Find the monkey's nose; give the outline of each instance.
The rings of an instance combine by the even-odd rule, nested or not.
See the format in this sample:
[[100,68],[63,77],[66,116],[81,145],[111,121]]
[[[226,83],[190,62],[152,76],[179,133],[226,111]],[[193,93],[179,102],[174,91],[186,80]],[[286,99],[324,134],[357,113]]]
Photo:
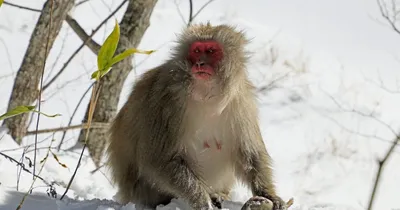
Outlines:
[[205,62],[203,61],[197,61],[196,64],[198,66],[204,66],[205,64]]

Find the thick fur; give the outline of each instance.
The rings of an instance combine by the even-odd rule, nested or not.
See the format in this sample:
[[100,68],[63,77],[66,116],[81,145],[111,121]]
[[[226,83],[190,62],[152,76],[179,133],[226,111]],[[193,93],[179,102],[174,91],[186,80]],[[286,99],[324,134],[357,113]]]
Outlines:
[[[108,151],[109,162],[114,182],[118,185],[120,201],[123,203],[132,202],[154,207],[159,204],[168,203],[172,197],[185,198],[194,209],[211,209],[211,201],[216,194],[226,197],[237,179],[250,186],[254,195],[264,196],[276,202],[279,208],[281,200],[276,195],[270,167],[270,158],[265,148],[259,128],[257,107],[252,85],[246,75],[247,54],[244,49],[247,41],[243,33],[227,25],[213,26],[206,24],[199,24],[185,29],[178,40],[178,44],[170,59],[163,64],[145,73],[135,84],[128,100],[117,115],[111,127]],[[188,47],[195,40],[211,40],[221,43],[224,51],[223,59],[217,68],[215,77],[207,82],[194,79],[190,72],[191,66],[186,60]]]

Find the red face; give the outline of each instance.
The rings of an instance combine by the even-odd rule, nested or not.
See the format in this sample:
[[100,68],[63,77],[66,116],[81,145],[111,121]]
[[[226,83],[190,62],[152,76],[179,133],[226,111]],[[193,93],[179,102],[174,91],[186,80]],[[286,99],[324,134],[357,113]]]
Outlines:
[[207,80],[208,79],[215,74],[215,70],[218,64],[221,60],[223,56],[223,51],[221,46],[218,42],[214,41],[197,41],[192,43],[189,49],[188,59],[192,66],[191,70],[196,79],[203,79]]

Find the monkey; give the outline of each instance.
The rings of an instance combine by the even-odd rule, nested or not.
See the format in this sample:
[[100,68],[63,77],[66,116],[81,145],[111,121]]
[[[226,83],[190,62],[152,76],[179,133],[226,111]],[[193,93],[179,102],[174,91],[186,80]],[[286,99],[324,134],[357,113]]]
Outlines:
[[172,198],[182,198],[195,210],[207,210],[221,207],[220,202],[230,199],[229,194],[236,180],[248,185],[253,195],[266,198],[272,201],[274,210],[286,209],[285,203],[277,194],[273,178],[272,161],[264,142],[260,130],[256,100],[255,87],[248,78],[246,66],[250,57],[245,48],[249,41],[243,31],[227,24],[213,25],[208,22],[191,25],[180,33],[170,56],[161,64],[145,72],[135,81],[130,95],[111,123],[107,150],[108,162],[113,182],[117,185],[119,202],[124,203],[130,202],[152,208],[162,204],[168,204]]

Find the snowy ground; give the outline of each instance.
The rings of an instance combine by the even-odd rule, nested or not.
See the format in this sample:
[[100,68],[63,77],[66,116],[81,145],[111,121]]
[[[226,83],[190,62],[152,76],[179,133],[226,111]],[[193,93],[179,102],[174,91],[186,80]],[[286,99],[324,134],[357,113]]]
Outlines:
[[[398,85],[400,60],[400,36],[391,31],[381,18],[375,0],[335,0],[328,1],[308,0],[304,1],[288,0],[275,1],[269,0],[240,1],[236,0],[216,0],[196,18],[197,22],[209,20],[213,23],[230,23],[244,29],[253,40],[248,49],[255,53],[248,70],[252,79],[261,89],[276,80],[269,90],[259,92],[262,131],[269,151],[274,159],[276,182],[280,195],[286,200],[294,196],[295,203],[292,209],[365,209],[372,187],[373,177],[377,168],[376,159],[382,157],[390,145],[394,133],[379,121],[383,121],[397,132],[400,125],[400,89]],[[113,201],[116,190],[109,182],[106,168],[91,174],[94,167],[86,153],[81,166],[68,194],[68,198],[62,201],[48,197],[46,184],[37,179],[32,196],[28,196],[22,209],[42,210],[53,209],[71,210],[82,209],[135,209],[134,203],[123,207]],[[0,113],[5,112],[14,77],[23,56],[38,14],[2,5],[0,9]],[[44,93],[43,111],[50,114],[61,113],[63,117],[51,118],[41,117],[40,129],[66,125],[77,102],[90,83],[90,75],[95,69],[96,57],[86,48],[75,59],[54,87]],[[172,0],[160,0],[153,13],[151,24],[140,46],[141,49],[157,49],[151,56],[138,55],[134,61],[138,65],[125,84],[120,105],[124,102],[134,79],[146,70],[160,63],[167,55],[175,36],[184,25]],[[67,133],[67,140],[60,151],[51,149],[68,168],[63,168],[50,155],[39,175],[49,182],[56,181],[55,188],[60,197],[75,167],[80,151],[64,151],[73,145],[79,132],[74,130]],[[32,182],[32,176],[22,171],[17,190],[17,166],[0,155],[0,209],[15,209]],[[400,209],[400,167],[399,147],[387,163],[374,207],[380,210]],[[45,79],[51,78],[82,41],[65,24],[51,52],[46,71]],[[92,0],[75,9],[72,14],[88,32],[95,28],[122,0],[105,1]],[[24,149],[14,143],[9,136],[0,132],[0,151],[19,160]],[[38,167],[43,165],[39,163],[45,156],[52,139],[52,147],[57,146],[61,135],[39,134]],[[246,188],[238,186],[233,193],[233,201],[240,203],[248,199],[249,193]],[[94,37],[100,44],[113,27],[113,20]],[[14,3],[41,9],[43,1],[12,0]],[[185,209],[185,204],[178,200],[161,209]],[[86,109],[86,105],[81,105],[73,124],[79,124]],[[187,16],[187,0],[177,0],[183,15]],[[23,140],[25,145],[31,145],[35,137],[29,136]],[[32,146],[27,149],[26,157],[33,160]],[[195,11],[206,1],[195,1]],[[240,204],[232,203],[229,209],[239,209]],[[353,113],[348,110],[356,110],[368,116]],[[119,20],[124,9],[115,15]],[[34,129],[36,123],[31,123],[30,130]],[[24,163],[28,165],[29,161],[24,158]]]

